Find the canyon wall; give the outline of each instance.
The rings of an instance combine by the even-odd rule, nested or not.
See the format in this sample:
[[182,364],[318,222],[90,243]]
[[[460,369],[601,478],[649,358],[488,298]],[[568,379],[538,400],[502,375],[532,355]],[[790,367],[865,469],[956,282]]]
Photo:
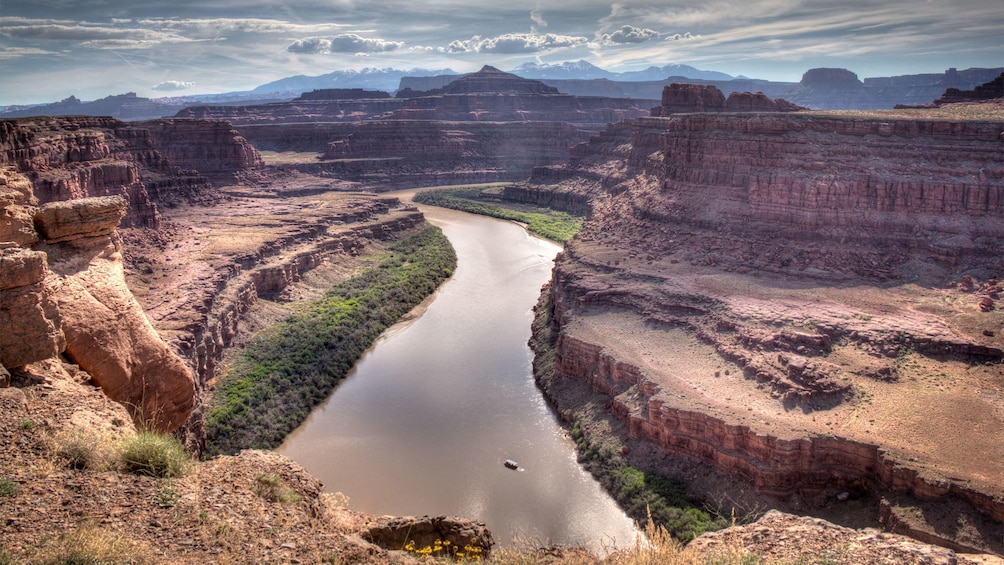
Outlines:
[[590,196],[617,193],[637,185],[618,205],[627,207],[619,221],[625,221],[626,235],[650,225],[663,232],[668,224],[689,229],[676,229],[675,237],[658,237],[649,241],[649,253],[666,254],[682,247],[682,259],[730,264],[736,268],[817,274],[822,277],[866,276],[899,279],[898,267],[912,259],[930,261],[951,270],[1001,271],[1003,261],[998,244],[1004,235],[1004,158],[1001,151],[1001,124],[992,122],[852,118],[810,113],[727,115],[692,113],[669,118],[644,118],[613,125],[587,143],[572,148],[570,165],[540,168],[528,182],[517,185],[524,191],[572,192]]
[[[631,439],[657,449],[663,457],[693,459],[747,483],[758,493],[810,507],[834,504],[837,496],[875,498],[875,513],[891,528],[954,548],[1004,551],[998,528],[1004,518],[1002,413],[993,407],[1004,401],[1004,317],[998,304],[1004,272],[1004,119],[976,121],[953,114],[864,116],[827,113],[723,113],[685,112],[618,123],[572,149],[568,164],[536,168],[531,178],[505,189],[511,199],[589,208],[590,218],[557,261],[548,294],[554,380],[586,383]],[[567,418],[582,413],[581,401],[538,373],[539,383]],[[981,524],[966,532],[951,523],[963,516]]]
[[127,123],[111,118],[66,117],[7,120],[0,122],[0,166],[7,165],[31,178],[35,195],[41,203],[95,196],[122,195],[130,205],[121,225],[157,228],[159,221],[158,204],[170,206],[183,202],[209,203],[222,197],[212,186],[212,182],[234,182],[236,172],[260,165],[260,155],[225,122],[197,122],[178,120]]
[[348,133],[327,143],[320,167],[325,173],[344,179],[358,181],[377,190],[418,186],[513,180],[526,177],[534,167],[565,161],[570,146],[588,139],[590,130],[571,124],[559,122],[482,122],[414,121],[372,121],[355,125]]

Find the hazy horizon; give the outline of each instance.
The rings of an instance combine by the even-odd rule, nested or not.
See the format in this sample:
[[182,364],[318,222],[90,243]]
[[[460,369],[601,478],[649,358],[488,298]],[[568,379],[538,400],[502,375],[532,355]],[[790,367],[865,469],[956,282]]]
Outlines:
[[770,80],[796,82],[808,68],[844,67],[862,77],[944,72],[948,68],[1004,66],[1004,13],[997,0],[846,2],[800,0],[616,2],[513,1],[504,5],[480,5],[464,0],[433,0],[422,4],[410,2],[357,3],[353,0],[306,1],[288,5],[254,1],[176,2],[161,5],[110,0],[12,0],[0,6],[0,105],[47,103],[73,96],[87,101],[132,91],[145,98],[244,91],[286,77],[368,68],[477,70],[486,63],[506,71],[527,62],[548,63],[583,60],[610,71],[623,72],[676,63],[707,70]]

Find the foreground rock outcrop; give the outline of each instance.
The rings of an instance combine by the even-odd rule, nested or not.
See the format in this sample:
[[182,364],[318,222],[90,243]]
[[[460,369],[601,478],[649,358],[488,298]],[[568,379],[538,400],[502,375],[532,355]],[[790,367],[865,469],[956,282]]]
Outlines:
[[[122,196],[105,196],[47,203],[38,208],[34,218],[39,231],[32,250],[13,245],[0,251],[0,302],[3,306],[3,333],[1,362],[5,367],[16,368],[64,354],[89,373],[109,397],[127,407],[137,424],[164,431],[178,429],[188,418],[196,401],[193,373],[156,333],[125,283],[120,240],[114,230],[126,212],[127,202]],[[8,170],[5,178],[15,179],[20,176]]]
[[[958,550],[1004,552],[999,532],[1004,515],[1004,435],[999,405],[1004,401],[1004,319],[994,306],[1004,272],[1004,159],[999,149],[1004,121],[878,115],[689,113],[617,124],[574,151],[569,166],[536,170],[531,180],[506,191],[513,196],[589,203],[591,218],[557,261],[545,311],[555,341],[538,352],[541,385],[568,419],[580,417],[598,404],[620,425],[638,465],[671,473],[679,460],[700,462],[791,508],[829,507],[848,500],[869,500],[872,521],[881,518],[889,528]],[[598,399],[585,402],[576,382],[584,384]]]

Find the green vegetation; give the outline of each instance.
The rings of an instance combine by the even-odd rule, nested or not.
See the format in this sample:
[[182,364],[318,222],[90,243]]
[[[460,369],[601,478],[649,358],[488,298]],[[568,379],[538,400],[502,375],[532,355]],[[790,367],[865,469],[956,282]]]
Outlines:
[[570,432],[580,453],[580,461],[595,476],[628,514],[640,522],[649,517],[657,526],[663,527],[676,539],[687,542],[708,531],[718,530],[728,526],[728,522],[722,517],[715,518],[697,506],[685,496],[685,485],[682,480],[640,470],[629,465],[623,457],[608,447],[594,443],[582,430],[577,420]]
[[[686,486],[682,480],[638,469],[630,465],[624,455],[624,445],[609,423],[596,416],[598,408],[588,400],[575,405],[576,416],[569,434],[576,443],[580,464],[601,482],[604,488],[633,519],[640,523],[651,521],[654,527],[665,529],[674,539],[686,543],[705,532],[726,528],[729,524],[723,515],[714,517],[685,496]],[[545,292],[535,308],[531,344],[535,354],[534,376],[541,388],[550,395],[556,386],[567,386],[569,383],[557,383],[554,370],[556,334],[551,316],[552,311],[549,294]]]
[[450,243],[438,228],[428,226],[413,236],[390,246],[376,267],[330,289],[322,300],[310,304],[299,313],[263,332],[248,345],[217,385],[212,403],[206,414],[205,423],[209,455],[232,453],[249,448],[274,448],[306,418],[312,408],[326,398],[364,352],[382,332],[423,300],[451,275],[456,265],[456,255]]
[[191,458],[178,439],[166,434],[162,434],[150,431],[142,431],[134,437],[127,440],[122,450],[121,456],[126,471],[138,475],[145,475],[160,478],[171,478],[183,476],[187,471],[191,463]]
[[413,198],[414,202],[448,208],[522,223],[527,225],[527,230],[540,236],[563,244],[581,230],[583,217],[547,208],[503,201],[497,191],[491,188],[475,187],[464,188],[430,190],[419,192]]
[[12,497],[16,495],[19,489],[19,484],[12,480],[4,478],[0,478],[0,497]]

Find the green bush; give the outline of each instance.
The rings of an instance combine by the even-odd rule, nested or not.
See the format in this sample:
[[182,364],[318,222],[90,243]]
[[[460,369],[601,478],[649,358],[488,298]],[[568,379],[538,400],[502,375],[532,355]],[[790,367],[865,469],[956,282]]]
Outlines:
[[17,482],[4,478],[0,478],[0,497],[12,497],[16,495],[19,489],[19,485]]
[[123,447],[121,455],[124,466],[127,472],[161,478],[173,478],[182,476],[186,473],[191,462],[191,458],[179,441],[172,436],[149,431],[143,431],[127,441]]

